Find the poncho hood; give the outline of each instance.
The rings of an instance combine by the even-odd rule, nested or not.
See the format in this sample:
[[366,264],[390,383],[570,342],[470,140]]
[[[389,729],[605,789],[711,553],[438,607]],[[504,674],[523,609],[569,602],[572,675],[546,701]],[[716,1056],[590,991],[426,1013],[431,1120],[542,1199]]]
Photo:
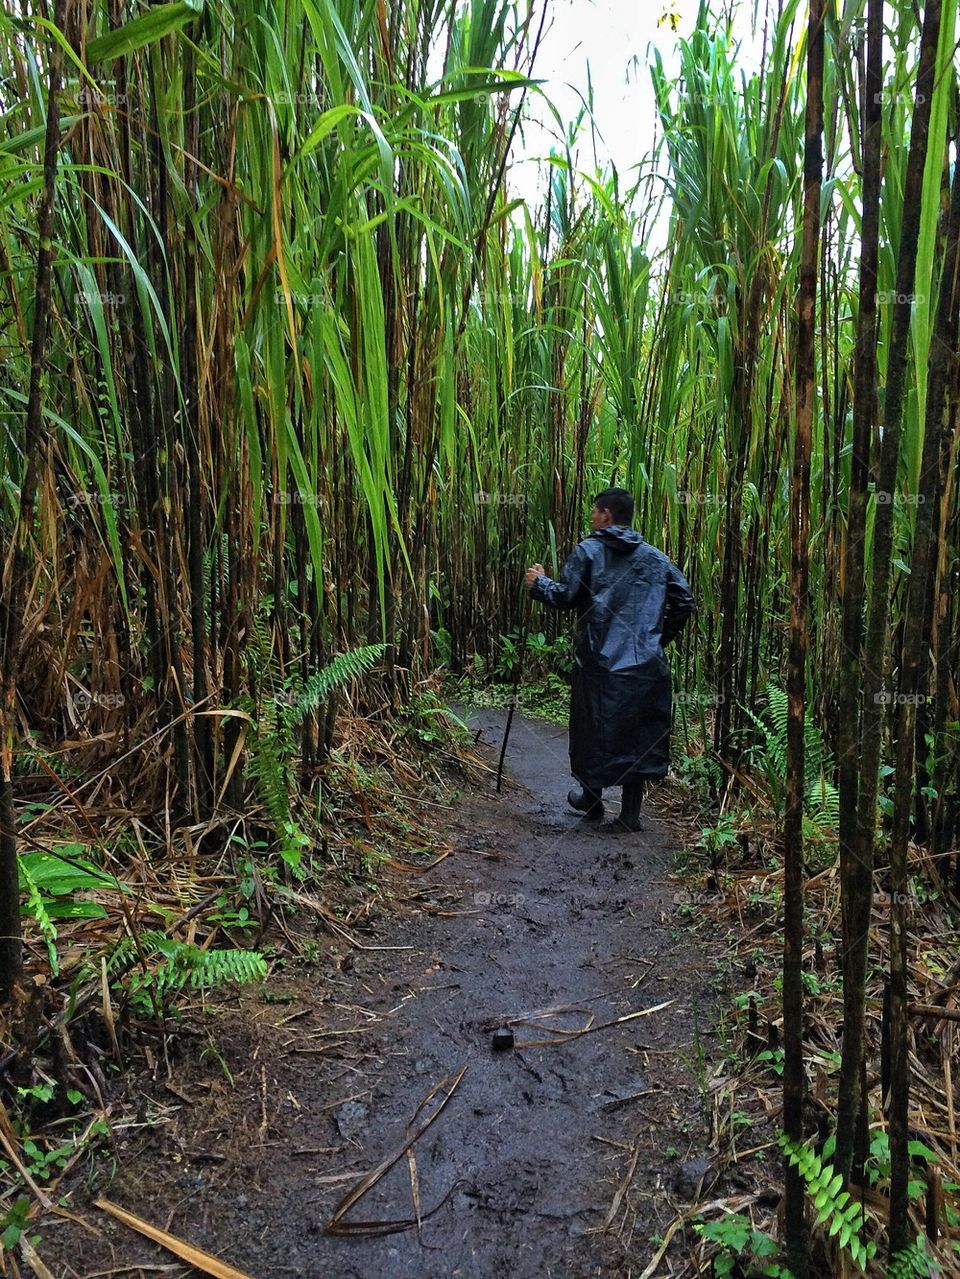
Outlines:
[[634,530],[625,526],[613,525],[596,531],[592,535],[614,551],[623,554],[631,553],[643,540],[640,534]]

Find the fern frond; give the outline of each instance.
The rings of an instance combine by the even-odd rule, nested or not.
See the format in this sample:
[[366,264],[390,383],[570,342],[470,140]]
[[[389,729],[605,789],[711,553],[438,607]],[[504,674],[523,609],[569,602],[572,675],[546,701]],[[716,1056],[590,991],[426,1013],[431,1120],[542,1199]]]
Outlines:
[[106,968],[108,977],[114,976],[119,972],[125,971],[136,957],[137,951],[133,939],[128,936],[124,936],[117,941],[110,953],[106,958]]
[[278,706],[265,702],[250,743],[247,762],[247,773],[254,781],[258,799],[267,811],[276,830],[280,831],[291,818],[289,788],[289,768],[294,752],[293,740],[287,716]]
[[[771,802],[779,811],[785,798],[787,769],[787,736],[789,716],[789,700],[785,689],[771,682],[766,689],[765,719],[761,719],[745,706],[744,710],[758,732],[760,740],[752,749],[752,758],[766,777]],[[839,792],[829,779],[834,774],[834,760],[824,743],[820,732],[808,711],[804,723],[804,797],[806,813],[819,828],[835,831],[839,825]]]
[[256,725],[247,754],[247,776],[253,780],[258,798],[268,814],[275,832],[281,842],[281,855],[294,872],[298,872],[303,848],[311,842],[300,831],[291,807],[292,772],[297,750],[295,727],[318,708],[338,688],[351,679],[360,677],[381,657],[385,649],[383,644],[364,646],[338,655],[300,686],[296,679],[289,680],[282,694],[277,692],[276,664],[267,631],[259,620],[253,629],[252,650],[260,655],[262,666],[259,672],[261,688],[273,690],[276,696],[263,698],[258,709],[249,708]]
[[886,1279],[931,1279],[940,1272],[927,1250],[924,1237],[921,1235],[907,1248],[897,1253],[889,1261],[886,1272]]
[[221,533],[219,538],[213,538],[203,552],[201,565],[202,570],[203,593],[205,601],[209,604],[213,594],[213,582],[215,566],[215,558],[218,552],[220,561],[219,568],[222,573],[229,562],[229,536],[225,533]]
[[806,805],[811,818],[819,825],[835,830],[839,829],[840,815],[840,798],[838,790],[826,777],[822,772],[808,787],[806,793]]
[[142,951],[152,965],[147,973],[138,968],[130,974],[129,991],[135,994],[151,989],[162,995],[178,992],[188,987],[195,989],[214,989],[229,982],[244,984],[263,980],[266,975],[266,962],[259,952],[235,949],[203,950],[194,944],[167,937],[163,932],[151,930],[139,935],[140,951],[130,937],[122,938],[107,961],[107,974],[115,974],[117,970],[128,966]]
[[773,725],[773,733],[769,741],[772,761],[779,775],[786,778],[787,766],[787,743],[789,712],[789,700],[786,691],[777,685],[769,684],[767,690],[767,712]]
[[329,663],[307,680],[299,697],[291,709],[291,722],[296,725],[315,711],[331,692],[353,678],[357,678],[370,669],[386,650],[384,644],[374,644],[347,651],[334,657]]
[[178,992],[188,987],[195,989],[208,989],[217,988],[229,982],[244,984],[265,979],[266,963],[261,953],[239,950],[218,950],[204,951],[195,945],[163,937],[156,947],[162,957],[156,967],[148,973],[137,971],[131,975],[130,989],[135,992],[151,986],[162,995]]

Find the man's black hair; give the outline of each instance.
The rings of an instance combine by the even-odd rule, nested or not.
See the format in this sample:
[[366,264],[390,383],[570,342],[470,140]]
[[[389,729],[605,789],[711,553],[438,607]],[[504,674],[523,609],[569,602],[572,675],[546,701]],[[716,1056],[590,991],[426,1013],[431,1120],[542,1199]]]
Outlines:
[[610,487],[598,494],[594,499],[594,505],[603,510],[609,511],[615,524],[628,526],[632,524],[634,512],[634,499],[630,492],[624,489],[616,487]]

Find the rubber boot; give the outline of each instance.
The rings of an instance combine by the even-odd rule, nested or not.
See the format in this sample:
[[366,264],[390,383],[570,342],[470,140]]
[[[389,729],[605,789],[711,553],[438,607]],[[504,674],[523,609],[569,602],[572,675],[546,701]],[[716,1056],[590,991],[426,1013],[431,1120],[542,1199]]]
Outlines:
[[604,807],[602,801],[602,791],[596,791],[584,787],[580,789],[571,789],[568,794],[568,802],[572,808],[580,812],[587,818],[593,820],[598,820],[602,818],[604,813]]
[[639,780],[625,784],[622,789],[621,813],[617,821],[618,828],[628,831],[639,831],[643,829],[640,813],[644,792],[644,780]]

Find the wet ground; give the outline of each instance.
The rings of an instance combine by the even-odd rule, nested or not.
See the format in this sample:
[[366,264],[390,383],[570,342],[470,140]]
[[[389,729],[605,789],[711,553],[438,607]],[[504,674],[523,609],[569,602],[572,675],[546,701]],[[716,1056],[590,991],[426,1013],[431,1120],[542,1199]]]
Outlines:
[[[508,783],[498,797],[492,781],[436,814],[455,851],[426,875],[393,874],[398,913],[357,936],[365,950],[318,933],[318,959],[311,978],[300,968],[211,1011],[169,1077],[162,1063],[143,1079],[139,1119],[115,1134],[116,1177],[97,1176],[99,1193],[260,1279],[286,1275],[350,1279],[642,1276],[662,1234],[695,1193],[707,1137],[698,1082],[710,1017],[710,962],[679,922],[669,876],[674,837],[647,804],[643,833],[615,833],[609,822],[589,824],[567,809],[566,730],[517,717],[508,752]],[[88,1191],[75,1186],[67,1204],[99,1233],[46,1216],[37,1250],[54,1276],[193,1274],[173,1257],[92,1208]],[[420,1137],[343,1217],[343,1226],[422,1217],[421,1227],[379,1237],[326,1231],[339,1202],[363,1174],[393,1155],[433,1116]],[[469,715],[482,743],[498,748],[506,715],[495,709]],[[512,1023],[515,1048],[493,1051],[493,1032]],[[679,1233],[667,1259],[683,1255]]]

